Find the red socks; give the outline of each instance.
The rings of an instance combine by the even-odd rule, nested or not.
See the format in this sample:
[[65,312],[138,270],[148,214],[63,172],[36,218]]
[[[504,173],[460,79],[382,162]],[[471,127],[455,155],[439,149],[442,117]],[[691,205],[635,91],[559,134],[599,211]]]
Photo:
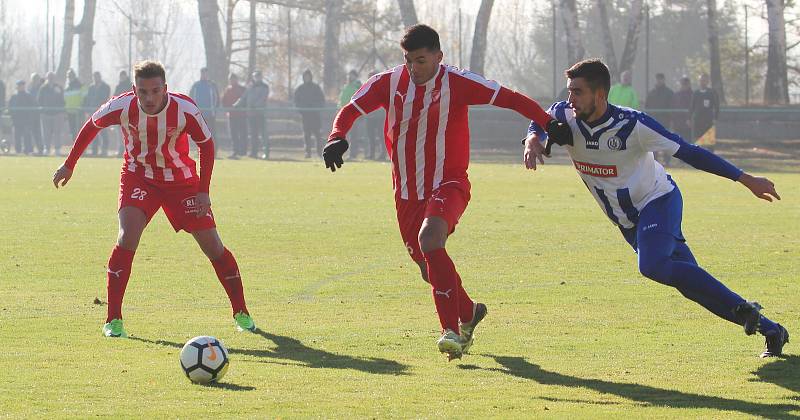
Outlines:
[[450,329],[459,334],[459,318],[464,322],[471,321],[473,314],[473,303],[462,286],[460,278],[453,263],[443,247],[423,254],[427,264],[428,278],[432,286],[433,296],[440,322],[443,329]]
[[224,288],[229,298],[233,311],[234,315],[240,312],[249,313],[246,307],[242,282],[237,263],[231,252],[225,247],[223,255],[215,260],[211,261],[220,282]]
[[113,319],[122,319],[122,303],[127,284],[131,273],[131,267],[135,252],[122,248],[118,245],[113,248],[108,264],[107,273],[107,297],[108,301],[107,316],[106,322],[110,322]]

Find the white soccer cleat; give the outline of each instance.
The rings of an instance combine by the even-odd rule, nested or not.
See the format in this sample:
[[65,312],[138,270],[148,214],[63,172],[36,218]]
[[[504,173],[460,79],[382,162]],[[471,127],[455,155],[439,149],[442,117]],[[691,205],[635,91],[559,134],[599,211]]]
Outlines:
[[450,329],[446,329],[440,339],[438,340],[437,345],[441,353],[446,353],[448,357],[448,361],[461,358],[463,354],[463,349],[467,342],[461,336]]

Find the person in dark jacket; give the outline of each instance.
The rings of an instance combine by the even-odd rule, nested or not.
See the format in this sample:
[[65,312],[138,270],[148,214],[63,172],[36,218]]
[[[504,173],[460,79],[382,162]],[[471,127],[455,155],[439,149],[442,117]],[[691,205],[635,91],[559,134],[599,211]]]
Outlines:
[[20,154],[31,154],[33,151],[33,134],[34,110],[30,108],[36,107],[36,101],[31,94],[26,91],[25,81],[19,80],[16,84],[17,92],[9,98],[8,107],[8,111],[11,117],[14,132],[15,148],[15,153]]
[[[663,121],[666,129],[670,130],[671,126],[670,122],[672,118],[672,114],[670,111],[673,106],[673,99],[674,93],[670,88],[666,86],[666,81],[664,73],[658,73],[655,75],[656,85],[647,95],[645,105],[648,112],[652,117],[658,121]],[[665,166],[669,166],[671,159],[671,154],[664,152],[659,152],[659,157]]]
[[[315,149],[317,156],[321,155],[322,148],[324,140],[321,135],[321,117],[319,109],[325,106],[325,102],[324,93],[318,84],[314,83],[311,71],[307,69],[303,74],[303,83],[296,90],[294,95],[295,105],[300,111],[303,127],[305,146],[305,157],[310,158]],[[315,143],[311,140],[313,135]]]
[[694,138],[692,134],[691,118],[690,111],[693,93],[690,80],[687,76],[683,76],[680,80],[679,90],[673,94],[673,104],[672,108],[674,109],[672,121],[672,130],[688,142],[692,142]]
[[716,137],[715,124],[719,114],[719,100],[717,94],[713,88],[709,86],[709,75],[704,73],[700,76],[699,80],[700,88],[693,93],[690,110],[695,144],[706,148],[713,151],[716,141]]
[[48,72],[46,76],[46,80],[40,89],[37,98],[38,105],[46,109],[42,110],[41,117],[45,154],[52,154],[61,156],[61,148],[64,132],[65,119],[64,108],[65,104],[64,97],[64,89],[56,80],[56,74],[53,72]]
[[[93,72],[93,83],[89,87],[86,96],[83,101],[84,108],[96,109],[106,103],[110,97],[110,86],[102,80],[102,75],[98,72]],[[97,157],[99,151],[102,156],[107,156],[108,152],[109,142],[108,134],[105,130],[101,130],[97,138],[92,144],[92,154]]]
[[266,118],[267,116],[267,102],[270,92],[269,86],[263,80],[263,76],[260,70],[252,73],[252,81],[242,96],[234,105],[234,107],[241,108],[246,108],[248,111],[248,128],[251,139],[251,148],[250,156],[254,158],[261,158],[268,159],[270,152],[269,138],[267,132]]
[[[228,159],[237,159],[247,154],[247,116],[245,112],[228,110],[229,122],[229,128],[233,151]],[[239,77],[234,73],[229,74],[229,84],[224,91],[221,100],[222,106],[226,108],[231,108],[241,97],[247,89],[239,83]]]
[[[31,111],[32,125],[32,131],[33,141],[36,147],[36,151],[35,154],[40,155],[44,154],[41,121],[40,111],[36,110]],[[30,77],[30,82],[28,85],[28,92],[32,97],[36,107],[40,106],[37,99],[39,91],[44,82],[43,78],[39,74],[34,72]]]

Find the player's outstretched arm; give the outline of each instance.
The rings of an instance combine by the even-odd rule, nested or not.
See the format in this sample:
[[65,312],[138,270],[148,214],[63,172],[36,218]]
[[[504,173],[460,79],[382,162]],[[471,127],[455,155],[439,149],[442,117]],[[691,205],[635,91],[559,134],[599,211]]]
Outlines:
[[70,179],[74,170],[75,165],[82,154],[97,135],[102,128],[96,126],[90,117],[83,126],[77,136],[69,155],[65,161],[56,171],[53,176],[54,187],[65,186]]
[[343,165],[343,154],[349,149],[349,144],[345,137],[357,119],[362,115],[351,102],[339,110],[334,120],[332,130],[328,138],[328,141],[323,150],[323,159],[327,168],[334,172]]
[[779,200],[781,199],[776,190],[773,182],[766,178],[753,176],[745,172],[743,172],[737,181],[746,187],[758,198],[771,202],[775,199]]

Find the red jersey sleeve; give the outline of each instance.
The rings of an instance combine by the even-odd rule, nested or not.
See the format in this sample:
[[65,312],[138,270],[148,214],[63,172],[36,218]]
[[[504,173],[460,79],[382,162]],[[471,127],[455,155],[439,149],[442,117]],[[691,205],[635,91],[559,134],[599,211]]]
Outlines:
[[194,142],[198,145],[199,157],[199,191],[208,193],[210,188],[210,184],[214,163],[214,144],[210,130],[207,125],[199,110],[195,108],[190,112],[185,112],[186,124],[185,129]]
[[489,80],[478,74],[465,70],[459,70],[451,72],[451,91],[454,92],[458,100],[466,105],[486,105],[493,104],[496,97],[501,87],[499,83],[493,80]]
[[105,128],[114,125],[120,125],[120,117],[126,105],[130,102],[133,92],[129,92],[112,98],[94,112],[90,119],[94,125],[100,128]]
[[335,138],[345,138],[356,119],[360,117],[374,111],[379,108],[388,108],[389,87],[391,72],[387,72],[374,75],[356,91],[348,104],[343,107],[337,114],[334,120],[332,130],[329,136],[329,141]]
[[534,121],[542,127],[546,127],[548,123],[552,118],[537,102],[527,96],[502,86],[497,81],[485,79],[483,76],[464,70],[455,73],[451,82],[459,98],[467,105],[494,105],[499,107],[513,110],[529,119]]
[[195,143],[200,144],[211,140],[212,135],[208,126],[201,114],[200,110],[195,108],[190,112],[184,112],[186,122],[185,129],[186,131]]

